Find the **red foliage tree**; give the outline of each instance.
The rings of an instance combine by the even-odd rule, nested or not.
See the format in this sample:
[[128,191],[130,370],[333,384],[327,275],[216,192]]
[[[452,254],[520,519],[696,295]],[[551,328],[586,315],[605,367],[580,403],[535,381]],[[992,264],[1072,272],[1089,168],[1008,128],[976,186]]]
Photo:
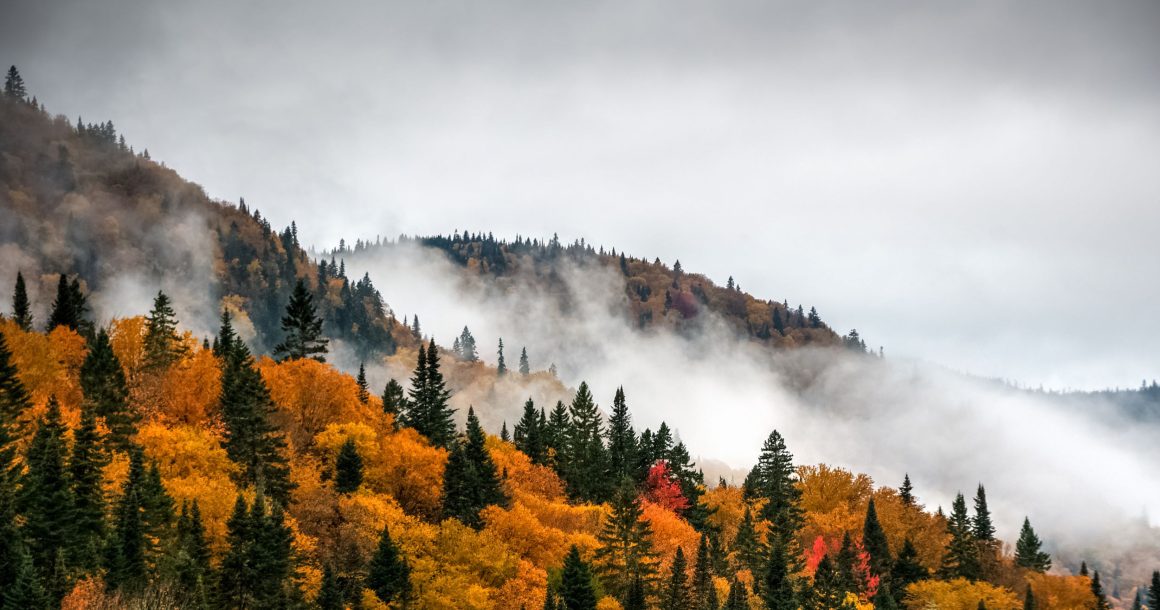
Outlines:
[[645,484],[645,497],[650,501],[674,512],[682,511],[689,507],[688,501],[683,494],[678,482],[672,476],[666,460],[658,460],[649,470]]

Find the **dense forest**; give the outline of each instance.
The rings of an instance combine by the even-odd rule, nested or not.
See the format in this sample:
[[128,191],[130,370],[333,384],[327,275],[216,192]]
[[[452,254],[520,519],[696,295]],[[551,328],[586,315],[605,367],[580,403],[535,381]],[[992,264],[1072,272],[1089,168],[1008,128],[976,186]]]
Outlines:
[[[790,439],[772,429],[744,480],[708,480],[668,424],[639,431],[631,414],[632,387],[566,387],[549,371],[532,371],[522,353],[516,365],[480,363],[470,330],[443,346],[424,334],[417,320],[398,321],[367,277],[350,282],[340,251],[314,262],[299,246],[294,226],[276,233],[255,209],[211,201],[201,190],[118,139],[112,123],[86,124],[48,115],[12,68],[0,104],[0,248],[18,268],[0,329],[0,608],[395,608],[795,610],[895,608],[965,610],[1160,608],[1160,571],[1148,582],[1122,585],[1100,565],[1058,566],[1027,518],[1017,540],[999,541],[984,485],[959,493],[948,510],[922,504],[922,481],[876,482],[866,475],[825,464],[797,464]],[[837,336],[814,310],[751,298],[732,283],[718,288],[702,276],[590,246],[460,235],[422,240],[484,274],[552,273],[546,260],[559,255],[619,269],[625,279],[628,314],[642,326],[694,333],[701,307],[725,316],[741,335],[778,348],[809,344],[866,351],[858,335]],[[148,310],[97,320],[90,302],[102,287],[133,271],[161,286]],[[457,414],[455,397],[486,380],[561,397],[496,405],[496,393],[472,393],[480,400]],[[372,388],[362,367],[352,376],[329,363],[339,346],[402,373]],[[213,332],[195,332],[179,312],[215,319]],[[495,429],[476,410],[519,414]],[[192,231],[210,247],[184,247]]]

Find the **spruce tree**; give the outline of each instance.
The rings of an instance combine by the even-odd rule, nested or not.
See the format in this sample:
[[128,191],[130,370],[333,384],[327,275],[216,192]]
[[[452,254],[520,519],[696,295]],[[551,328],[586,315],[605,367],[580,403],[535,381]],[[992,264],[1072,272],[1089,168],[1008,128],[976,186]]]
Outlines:
[[174,572],[178,584],[187,597],[189,605],[196,608],[205,608],[208,602],[208,582],[210,574],[210,553],[198,502],[195,498],[191,506],[183,501],[178,522]]
[[889,582],[893,562],[884,530],[882,528],[878,519],[874,501],[872,497],[869,502],[864,522],[863,537],[863,546],[869,557],[869,566],[872,574],[880,577],[882,583]]
[[906,473],[902,484],[899,489],[899,495],[904,505],[910,507],[915,506],[916,502],[913,493],[913,488],[908,473]]
[[748,505],[746,505],[743,516],[733,543],[738,563],[736,570],[748,569],[754,575],[760,574],[761,568],[764,564],[765,549],[756,531],[753,516]]
[[546,457],[549,461],[551,466],[559,473],[563,470],[562,466],[565,456],[568,431],[571,427],[571,423],[567,408],[562,401],[557,401],[551,412],[544,429],[545,447]]
[[222,608],[242,608],[249,601],[248,594],[249,589],[247,579],[252,577],[248,569],[248,565],[253,536],[251,531],[254,527],[250,520],[247,503],[240,493],[236,498],[233,511],[226,523],[228,550],[220,564],[215,590],[215,606]]
[[[1036,610],[1036,602],[1031,585],[1027,585],[1024,598],[1023,610]],[[1138,605],[1135,608],[1138,610]],[[1138,604],[1138,598],[1136,603]]]
[[972,520],[972,532],[976,540],[983,542],[995,542],[995,530],[987,504],[986,496],[984,487],[980,484],[977,489],[976,495],[974,499],[975,516]]
[[527,376],[530,372],[530,367],[526,347],[521,349],[521,353],[519,361],[519,371],[522,375]]
[[298,279],[281,322],[282,331],[286,334],[285,340],[274,348],[274,353],[281,360],[290,360],[310,358],[325,363],[325,355],[328,351],[327,345],[328,341],[322,334],[322,320],[317,315],[312,296],[302,281]]
[[507,506],[507,498],[502,488],[496,467],[485,446],[485,435],[473,410],[469,407],[465,438],[455,444],[445,469],[443,495],[443,514],[445,518],[456,518],[466,525],[478,529],[483,526],[479,513],[488,505]]
[[378,546],[375,553],[368,566],[365,586],[376,594],[383,603],[388,603],[405,600],[410,594],[410,569],[398,548],[390,537],[388,529],[384,528],[381,533]]
[[608,475],[608,457],[603,443],[602,423],[599,411],[585,382],[581,383],[569,408],[569,416],[571,423],[566,435],[563,468],[564,479],[570,498],[596,503],[606,501],[612,489]]
[[417,429],[424,424],[425,417],[421,405],[415,401],[421,397],[427,385],[427,367],[426,346],[421,342],[418,351],[416,368],[410,380],[409,400],[401,405],[399,420],[401,425]]
[[365,405],[369,402],[369,390],[364,363],[360,363],[356,381],[358,388],[358,398],[361,403]]
[[1095,610],[1110,610],[1111,606],[1103,589],[1098,570],[1093,573],[1091,580],[1091,590],[1096,601]]
[[765,564],[765,569],[761,579],[760,594],[767,610],[797,610],[798,604],[796,593],[793,585],[784,543],[779,538],[774,538],[769,545],[770,549]]
[[620,486],[613,498],[610,512],[597,536],[598,546],[595,552],[595,566],[607,593],[626,602],[632,586],[637,583],[645,596],[651,591],[655,580],[658,560],[652,546],[652,532],[648,521],[643,519],[643,510],[640,497],[630,482]]
[[455,436],[455,425],[453,419],[454,410],[448,406],[450,395],[440,370],[438,349],[432,338],[426,350],[420,350],[420,363],[413,378],[407,414],[407,423],[437,447],[449,448]]
[[129,451],[130,461],[129,472],[114,512],[114,530],[106,548],[105,562],[106,566],[106,586],[111,590],[121,589],[132,592],[144,586],[147,572],[146,557],[146,527],[143,521],[142,497],[145,475],[141,450],[137,447],[131,447]]
[[16,513],[18,470],[16,440],[18,436],[18,419],[30,406],[30,398],[25,388],[18,378],[5,337],[0,332],[0,591],[11,590],[20,576],[16,559],[28,552],[17,528]]
[[80,426],[75,430],[73,445],[68,467],[69,481],[71,485],[73,500],[73,537],[69,545],[70,564],[85,572],[93,571],[99,566],[101,544],[105,537],[105,503],[102,485],[103,475],[102,469],[108,462],[106,454],[101,450],[102,438],[96,426],[96,420],[92,410],[82,408]]
[[461,359],[467,362],[474,362],[478,361],[478,354],[476,346],[476,342],[469,329],[465,326],[459,338],[460,348],[459,354]]
[[79,315],[76,310],[67,276],[62,273],[59,277],[56,296],[52,304],[50,316],[46,324],[46,332],[50,332],[58,326],[65,326],[77,330],[79,323]]
[[1132,610],[1143,610],[1143,595],[1142,588],[1137,588],[1136,594],[1133,601]]
[[980,575],[980,565],[979,552],[971,520],[968,514],[964,497],[960,492],[956,497],[952,506],[952,513],[948,522],[948,528],[951,538],[943,559],[942,572],[944,576],[952,578],[961,577],[972,581],[978,579]]
[[62,422],[59,404],[55,397],[50,397],[46,414],[42,417],[26,454],[27,471],[24,476],[19,496],[21,512],[24,516],[23,532],[28,543],[34,565],[41,574],[51,578],[57,553],[66,549],[73,540],[74,529],[73,499],[66,469],[67,449],[65,437],[66,428]]
[[1015,563],[1019,566],[1036,572],[1043,573],[1050,569],[1052,563],[1049,555],[1041,550],[1041,542],[1031,526],[1029,518],[1025,517],[1015,549]]
[[80,381],[84,399],[84,409],[103,419],[109,431],[106,440],[110,447],[123,451],[129,448],[131,438],[136,432],[136,424],[139,418],[130,406],[128,385],[121,364],[114,353],[108,332],[102,328],[97,334],[82,364],[80,371]]
[[671,565],[669,578],[664,590],[661,605],[661,610],[687,610],[695,607],[692,588],[688,580],[687,563],[682,547],[678,546]]
[[745,585],[734,577],[730,582],[730,591],[725,605],[722,610],[749,610],[749,593]]
[[324,565],[320,588],[315,600],[315,604],[319,610],[344,610],[343,592],[333,569],[329,563]]
[[700,610],[717,610],[717,606],[713,581],[713,572],[710,552],[709,537],[703,532],[699,541],[692,585],[695,602],[694,607]]
[[631,479],[635,477],[638,469],[637,448],[637,439],[632,427],[631,417],[626,404],[623,387],[619,387],[614,396],[612,413],[609,418],[607,434],[608,440],[609,471],[614,480]]
[[6,74],[4,92],[7,97],[20,101],[25,101],[27,97],[27,90],[23,79],[16,67],[12,65]]
[[394,425],[396,428],[400,423],[401,415],[406,408],[406,397],[405,392],[401,385],[394,379],[390,379],[385,386],[382,397],[383,412],[393,417]]
[[39,581],[35,567],[27,550],[21,546],[18,553],[11,558],[14,577],[9,585],[0,590],[0,610],[33,610],[49,607],[49,600]]
[[166,369],[175,362],[185,353],[186,349],[177,331],[177,324],[176,315],[168,296],[159,290],[154,300],[153,307],[146,319],[144,343],[144,365],[146,369],[156,371]]
[[336,458],[335,469],[335,491],[341,494],[351,494],[358,490],[363,480],[363,461],[352,438],[347,438],[341,447]]
[[635,577],[632,582],[625,597],[623,606],[624,610],[647,610],[647,598],[644,585],[641,578]]
[[514,439],[516,447],[530,458],[533,464],[542,465],[546,463],[546,453],[544,443],[543,431],[540,424],[539,415],[535,407],[533,400],[529,397],[525,403],[521,418],[517,423],[514,429]]
[[813,578],[813,585],[810,591],[808,610],[829,610],[841,607],[845,598],[846,590],[828,553],[820,559],[816,567]]
[[501,377],[507,375],[507,369],[503,351],[504,345],[501,337],[498,342],[498,346],[497,353],[498,357],[497,366],[497,375]]
[[792,456],[779,432],[774,430],[764,444],[757,464],[758,476],[756,483],[759,496],[767,500],[761,511],[761,517],[770,523],[770,535],[782,545],[781,554],[789,559],[788,574],[796,573],[800,567],[800,553],[797,547],[797,533],[804,519],[800,505],[801,491],[797,486],[797,478]]
[[896,601],[901,601],[906,589],[909,585],[929,577],[929,572],[919,559],[918,552],[908,536],[905,540],[891,571],[892,589],[896,596]]
[[27,293],[25,282],[22,273],[18,272],[17,274],[13,296],[13,320],[23,331],[31,331],[33,322],[33,317],[31,311],[31,305]]
[[254,360],[247,347],[239,340],[234,340],[223,360],[220,401],[222,418],[225,428],[225,445],[229,458],[240,466],[238,481],[243,484],[252,485],[281,504],[287,503],[293,485],[289,479],[289,465],[285,456],[286,442],[270,420],[276,409],[264,380],[254,365]]
[[1160,609],[1160,571],[1155,571],[1152,573],[1151,582],[1148,591],[1148,608],[1151,610]]
[[559,595],[559,607],[563,610],[595,610],[597,601],[589,565],[583,561],[576,546],[572,545],[565,558],[562,571]]

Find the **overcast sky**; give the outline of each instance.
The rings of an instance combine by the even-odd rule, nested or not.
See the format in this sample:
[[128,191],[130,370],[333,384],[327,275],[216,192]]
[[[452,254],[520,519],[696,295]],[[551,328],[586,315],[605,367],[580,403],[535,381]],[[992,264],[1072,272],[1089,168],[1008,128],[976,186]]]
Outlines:
[[1160,373],[1160,2],[1134,2],[578,2],[159,2],[19,0],[7,3],[0,24],[0,62],[19,65],[31,90],[53,111],[93,121],[111,119],[129,140],[223,199],[245,198],[281,227],[296,218],[304,241],[321,247],[360,237],[473,229],[513,235],[576,237],[706,273],[721,284],[730,275],[757,296],[812,305],[841,333],[853,327],[888,353],[939,362],[957,370],[1054,387],[1133,386]]

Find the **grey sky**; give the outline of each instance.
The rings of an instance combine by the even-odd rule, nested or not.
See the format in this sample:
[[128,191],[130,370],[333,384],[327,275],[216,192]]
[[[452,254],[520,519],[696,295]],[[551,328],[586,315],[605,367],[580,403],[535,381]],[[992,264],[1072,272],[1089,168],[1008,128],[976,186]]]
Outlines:
[[755,295],[814,306],[842,333],[854,327],[890,353],[923,358],[960,370],[1056,387],[1132,385],[1160,375],[1160,281],[1160,4],[1153,2],[810,3],[740,2],[473,3],[99,2],[19,2],[9,3],[0,22],[0,61],[20,65],[30,88],[55,112],[114,121],[132,142],[226,200],[244,196],[280,226],[296,218],[305,241],[321,246],[359,237],[472,229],[512,235],[576,237],[702,271],[721,283],[730,274]]

